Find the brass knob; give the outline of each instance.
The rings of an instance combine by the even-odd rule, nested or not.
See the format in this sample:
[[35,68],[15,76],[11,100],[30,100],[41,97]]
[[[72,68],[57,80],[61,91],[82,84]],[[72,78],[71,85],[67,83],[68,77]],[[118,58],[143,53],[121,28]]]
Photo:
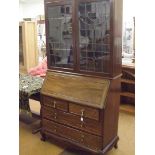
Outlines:
[[81,116],[84,116],[84,111],[86,110],[82,109],[81,112]]
[[81,117],[80,119],[82,123],[84,120],[82,116]]
[[84,138],[86,136],[82,135],[81,134],[81,138]]
[[56,101],[53,101],[53,108],[56,108]]
[[86,110],[82,109],[81,112],[81,118],[80,119],[82,123],[84,120],[83,115],[84,117],[84,111]]
[[57,114],[58,113],[54,112],[54,119],[57,119]]
[[54,116],[55,120],[57,117],[57,113],[55,111]]

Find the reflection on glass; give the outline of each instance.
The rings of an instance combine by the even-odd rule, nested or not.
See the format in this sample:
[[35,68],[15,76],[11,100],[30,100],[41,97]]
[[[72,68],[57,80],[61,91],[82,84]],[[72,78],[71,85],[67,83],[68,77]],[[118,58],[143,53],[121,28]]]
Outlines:
[[71,14],[72,12],[71,5],[64,5],[62,6],[57,6],[49,7],[48,10],[48,14],[49,30],[48,43],[50,51],[50,58],[51,66],[68,68],[72,68],[73,66],[73,54],[72,47],[73,49],[72,34],[72,19]]
[[24,61],[23,52],[23,46],[22,33],[22,26],[19,26],[19,63],[20,65],[24,65]]
[[101,0],[98,2],[90,2],[80,3],[79,6],[79,27],[80,27],[79,31],[80,43],[79,41],[80,51],[80,69],[83,70],[99,72],[108,72],[109,63],[110,41],[110,1]]

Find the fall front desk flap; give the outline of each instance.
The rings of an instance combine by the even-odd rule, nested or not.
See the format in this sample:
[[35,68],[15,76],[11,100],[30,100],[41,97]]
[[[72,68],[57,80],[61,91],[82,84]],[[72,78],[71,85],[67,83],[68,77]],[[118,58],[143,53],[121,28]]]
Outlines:
[[53,71],[48,71],[42,87],[41,92],[42,94],[46,95],[60,99],[66,100],[70,102],[78,103],[83,105],[87,105],[92,107],[99,108],[101,109],[105,107],[106,103],[106,99],[110,83],[110,80],[98,78],[88,77],[84,77],[84,76],[61,73],[51,72]]

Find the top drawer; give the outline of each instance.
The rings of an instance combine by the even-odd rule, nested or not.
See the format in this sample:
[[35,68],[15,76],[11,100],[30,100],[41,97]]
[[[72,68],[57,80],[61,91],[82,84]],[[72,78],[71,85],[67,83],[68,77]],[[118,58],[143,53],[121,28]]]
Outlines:
[[67,112],[68,110],[68,103],[65,101],[61,100],[46,96],[43,96],[42,101],[43,101],[43,105],[51,107],[57,109],[62,110]]
[[75,114],[82,116],[80,117],[85,117],[96,120],[98,121],[99,119],[99,110],[94,108],[89,107],[75,104],[71,103],[69,103],[69,112]]

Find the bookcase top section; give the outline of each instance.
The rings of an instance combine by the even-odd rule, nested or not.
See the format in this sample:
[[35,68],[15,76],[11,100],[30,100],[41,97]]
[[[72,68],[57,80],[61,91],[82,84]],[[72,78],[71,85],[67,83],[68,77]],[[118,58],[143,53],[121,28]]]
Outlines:
[[84,105],[101,109],[105,108],[106,102],[106,98],[108,91],[110,83],[110,80],[105,79],[101,78],[83,76],[79,75],[56,72],[52,71],[48,71],[42,87],[41,92],[42,94],[61,99],[71,102],[78,103]]

